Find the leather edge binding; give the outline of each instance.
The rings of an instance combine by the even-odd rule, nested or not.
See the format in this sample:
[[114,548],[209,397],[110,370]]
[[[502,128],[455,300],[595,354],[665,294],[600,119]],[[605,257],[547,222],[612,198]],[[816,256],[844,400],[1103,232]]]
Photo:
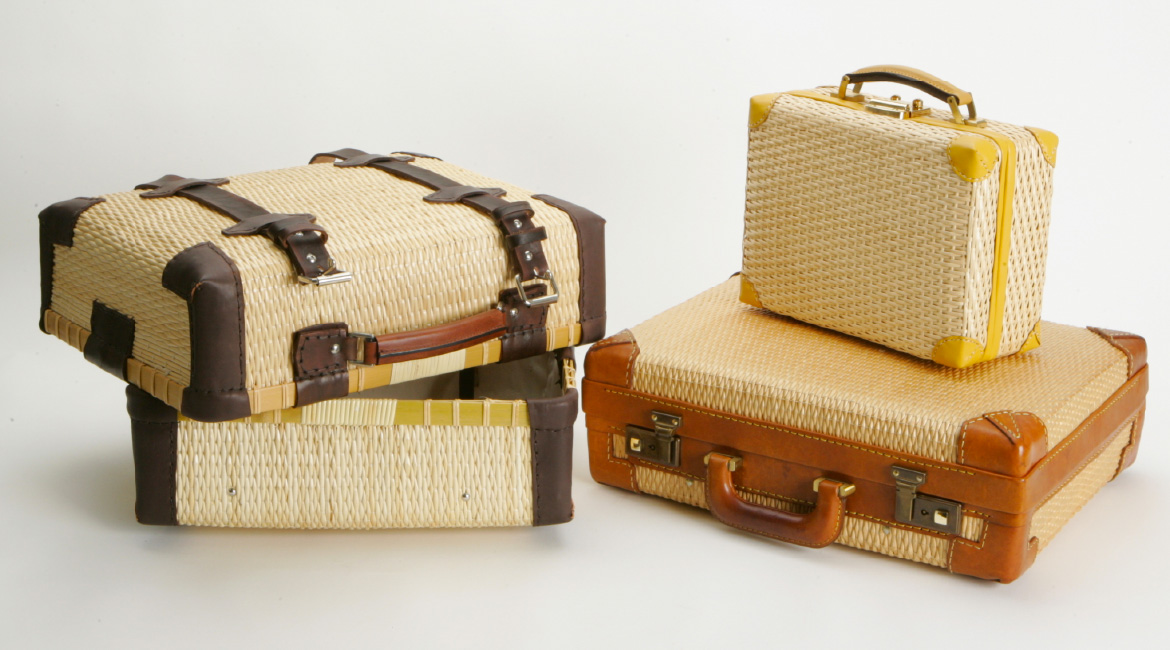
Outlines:
[[188,302],[191,356],[191,382],[183,391],[181,414],[195,420],[213,422],[232,420],[251,415],[251,409],[246,388],[246,359],[244,321],[244,298],[240,275],[234,261],[211,242],[203,242],[178,253],[163,269],[162,286]]
[[605,219],[586,208],[546,194],[534,194],[532,198],[539,200],[566,213],[572,222],[577,235],[580,273],[579,286],[579,309],[582,335],[578,344],[594,343],[604,337],[606,322],[606,274],[604,228],[606,223]]
[[176,482],[178,415],[176,411],[135,386],[131,385],[126,389],[128,411],[130,415],[136,491],[135,514],[139,523],[150,525],[177,525]]
[[[578,392],[576,388],[567,388],[561,397],[532,399],[527,401],[531,434],[533,485],[533,526],[541,526],[569,522],[573,517],[573,506],[571,493],[572,475],[573,430],[578,414]],[[565,349],[557,352],[558,363],[573,359],[572,349]]]
[[135,320],[128,316],[94,299],[92,306],[90,325],[90,333],[83,350],[84,357],[92,363],[121,379],[126,380],[126,361],[132,357],[135,335]]
[[38,325],[42,332],[48,333],[45,328],[44,315],[51,307],[55,258],[54,245],[72,247],[75,228],[81,214],[94,205],[103,202],[104,198],[79,197],[49,205],[38,214],[40,229],[41,305]]

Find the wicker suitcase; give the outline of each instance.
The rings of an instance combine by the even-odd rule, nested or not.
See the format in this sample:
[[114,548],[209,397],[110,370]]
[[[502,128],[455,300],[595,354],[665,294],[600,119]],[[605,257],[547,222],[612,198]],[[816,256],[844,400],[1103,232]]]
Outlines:
[[389,386],[326,402],[219,423],[194,422],[133,385],[128,387],[128,409],[131,416],[139,522],[147,524],[285,528],[373,528],[510,526],[560,524],[572,519],[571,484],[572,431],[578,409],[571,350],[561,350],[507,363],[490,365]]
[[956,573],[1009,582],[1021,574],[1075,512],[1135,458],[1143,420],[1147,378],[1144,341],[1133,334],[1046,324],[1046,345],[1028,354],[1008,357],[963,370],[948,368],[743,304],[738,300],[739,278],[734,278],[640,325],[595,344],[586,357],[583,398],[592,475],[599,482],[710,509],[725,524],[814,548],[834,542],[949,569]]
[[[839,86],[757,96],[751,102],[742,286],[744,302],[956,368],[1035,348],[1040,343],[1039,325],[1057,137],[1044,130],[978,119],[970,93],[916,69],[881,65],[845,75]],[[859,94],[862,82],[897,81],[949,102],[950,111],[930,110],[913,101]]]
[[588,210],[546,195],[537,195],[420,154],[372,155],[348,149],[315,156],[315,164],[224,179],[193,179],[167,175],[132,192],[58,202],[41,212],[42,305],[41,328],[82,350],[90,360],[197,421],[225,421],[344,396],[348,393],[495,362],[522,358],[599,339],[604,328],[603,220]]

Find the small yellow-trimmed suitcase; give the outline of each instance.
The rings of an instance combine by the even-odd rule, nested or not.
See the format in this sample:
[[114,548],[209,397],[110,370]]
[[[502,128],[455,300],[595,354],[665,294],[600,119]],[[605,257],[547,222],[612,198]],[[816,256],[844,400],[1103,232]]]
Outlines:
[[952,369],[740,303],[738,278],[734,278],[638,326],[594,344],[586,357],[583,398],[592,475],[598,482],[710,509],[716,518],[731,526],[805,546],[820,547],[834,542],[948,569],[956,573],[1009,582],[1020,576],[1067,522],[1102,486],[1135,461],[1142,426],[1148,381],[1144,340],[1132,334],[1046,323],[1047,343],[1027,355],[1014,355],[965,369]]
[[133,385],[127,388],[135,464],[137,518],[144,524],[282,528],[347,528],[474,527],[544,525],[568,522],[572,517],[571,484],[572,437],[577,408],[572,350],[561,350],[502,364],[488,365],[384,387],[338,399],[227,422],[209,423],[190,420]]
[[376,155],[344,149],[313,157],[313,164],[228,178],[199,179],[168,175],[127,192],[62,201],[41,211],[41,328],[83,351],[87,359],[198,421],[226,421],[344,396],[349,393],[494,362],[523,358],[600,339],[604,329],[603,219],[588,210],[556,198],[529,192],[421,154]]
[[[844,75],[839,85],[757,96],[751,99],[742,284],[742,300],[806,322],[863,338],[918,357],[958,368],[1035,348],[1043,338],[1039,328],[1057,137],[1046,130],[981,119],[970,93],[920,70],[899,66],[875,66]],[[917,100],[861,94],[862,83],[894,81],[948,102],[946,110],[933,110]]]

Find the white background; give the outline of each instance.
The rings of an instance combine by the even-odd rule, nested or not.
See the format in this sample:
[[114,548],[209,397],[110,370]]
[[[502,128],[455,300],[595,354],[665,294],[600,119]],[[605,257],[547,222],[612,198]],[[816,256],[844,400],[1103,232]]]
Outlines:
[[[1167,415],[1161,377],[1167,349],[1167,83],[1166,11],[1162,3],[1002,3],[620,2],[31,2],[0,8],[0,164],[4,311],[0,326],[0,646],[160,647],[348,645],[550,647],[805,647],[1108,646],[1155,638],[1165,624]],[[842,73],[875,63],[902,63],[927,69],[973,92],[983,116],[1050,129],[1061,136],[1045,317],[1053,321],[1131,330],[1148,336],[1155,375],[1139,462],[1080,513],[1021,579],[1008,587],[839,547],[813,551],[763,540],[725,528],[701,511],[600,486],[589,478],[583,424],[578,425],[574,472],[575,522],[538,530],[338,532],[278,532],[144,527],[134,523],[131,453],[121,384],[38,330],[37,212],[58,199],[120,191],[164,173],[211,177],[303,164],[314,152],[348,146],[374,151],[414,150],[588,206],[608,218],[609,332],[635,324],[727,278],[739,265],[748,98],[754,94],[836,83]]]

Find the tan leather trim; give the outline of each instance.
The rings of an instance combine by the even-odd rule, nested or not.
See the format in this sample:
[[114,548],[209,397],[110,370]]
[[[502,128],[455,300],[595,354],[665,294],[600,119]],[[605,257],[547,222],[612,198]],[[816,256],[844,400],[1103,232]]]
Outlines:
[[999,411],[970,420],[963,425],[958,440],[958,458],[960,464],[1010,476],[1023,477],[1047,453],[1047,429],[1040,418],[1030,413],[1006,411]]
[[637,344],[631,331],[627,329],[592,345],[585,359],[585,377],[615,386],[632,387],[634,363],[638,354]]
[[1123,471],[1132,465],[1136,459],[1145,417],[1145,408],[1142,408],[1135,419],[1130,437],[1130,442],[1122,452],[1121,457],[1117,471],[1113,477],[1114,479]]
[[1144,338],[1138,335],[1126,332],[1094,327],[1089,327],[1088,329],[1104,338],[1111,344],[1125,354],[1129,362],[1129,373],[1132,377],[1136,372],[1145,366],[1147,362],[1147,346]]
[[954,573],[1005,583],[1011,583],[1033,564],[1038,550],[1038,542],[1036,538],[1027,539],[1028,526],[1004,526],[988,523],[981,541],[977,544],[957,538],[952,540],[948,561],[948,570]]

